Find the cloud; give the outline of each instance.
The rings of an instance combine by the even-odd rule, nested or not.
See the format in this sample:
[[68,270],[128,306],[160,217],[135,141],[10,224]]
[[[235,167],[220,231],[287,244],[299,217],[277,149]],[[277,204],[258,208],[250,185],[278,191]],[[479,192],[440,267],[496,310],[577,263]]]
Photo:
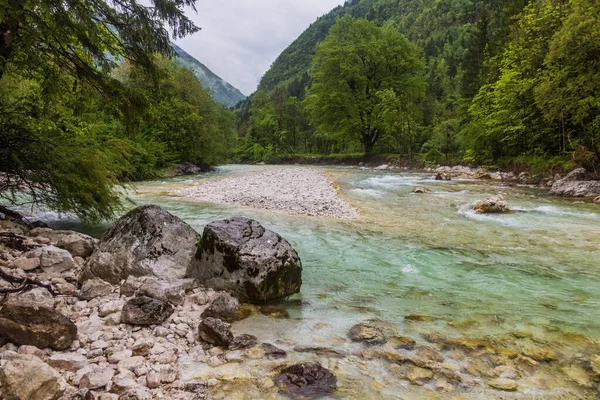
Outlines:
[[196,4],[197,14],[190,10],[187,14],[202,30],[195,34],[176,41],[177,44],[221,77],[239,89],[246,95],[255,91],[260,79],[281,52],[290,44],[313,22],[319,17],[343,2],[343,0],[199,0]]

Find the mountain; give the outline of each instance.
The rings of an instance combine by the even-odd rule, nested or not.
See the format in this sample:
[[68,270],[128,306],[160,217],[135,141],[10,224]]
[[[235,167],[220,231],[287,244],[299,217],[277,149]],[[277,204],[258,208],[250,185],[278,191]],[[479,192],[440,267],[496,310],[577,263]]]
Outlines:
[[213,97],[216,101],[229,107],[235,106],[239,102],[247,98],[239,90],[215,74],[203,64],[177,45],[173,43],[172,45],[177,55],[176,62],[181,65],[192,70],[205,88],[209,88],[213,92]]

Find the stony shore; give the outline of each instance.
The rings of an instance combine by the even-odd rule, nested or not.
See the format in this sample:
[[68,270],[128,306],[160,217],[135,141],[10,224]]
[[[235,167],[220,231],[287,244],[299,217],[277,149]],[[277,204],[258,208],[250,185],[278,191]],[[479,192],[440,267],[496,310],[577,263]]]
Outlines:
[[358,211],[340,198],[336,190],[325,176],[317,170],[304,168],[292,168],[274,169],[270,168],[263,172],[209,182],[179,190],[176,194],[208,202],[226,204],[239,204],[260,209],[283,211],[292,214],[350,219],[359,217]]
[[[417,314],[404,316],[404,321],[365,320],[340,334],[326,321],[313,321],[314,338],[295,337],[291,328],[271,342],[248,334],[248,322],[266,318],[273,327],[276,320],[291,320],[285,308],[274,304],[266,305],[242,304],[228,292],[221,292],[170,270],[194,257],[198,236],[191,230],[189,243],[180,240],[174,248],[171,231],[181,234],[189,228],[182,221],[155,206],[143,206],[120,218],[100,241],[72,231],[57,231],[47,228],[26,228],[8,219],[0,219],[0,269],[20,279],[33,279],[53,287],[56,297],[42,287],[9,296],[0,313],[0,398],[45,400],[256,399],[319,398],[335,390],[334,398],[489,399],[592,399],[600,392],[600,344],[593,338],[552,329],[540,336],[537,326],[485,337],[477,335],[481,324],[498,322],[490,315],[490,321],[460,321]],[[202,249],[214,256],[237,240],[246,243],[238,248],[244,257],[259,246],[254,239],[277,245],[284,240],[267,235],[255,222],[233,219],[209,224],[202,235]],[[245,259],[232,263],[233,247],[222,254],[228,254],[227,266],[239,279],[243,261],[256,266],[267,262]],[[278,252],[257,251],[253,254],[273,261],[280,254],[288,266],[291,255]],[[235,227],[229,240],[216,240],[229,227]],[[209,256],[201,262],[212,263]]]

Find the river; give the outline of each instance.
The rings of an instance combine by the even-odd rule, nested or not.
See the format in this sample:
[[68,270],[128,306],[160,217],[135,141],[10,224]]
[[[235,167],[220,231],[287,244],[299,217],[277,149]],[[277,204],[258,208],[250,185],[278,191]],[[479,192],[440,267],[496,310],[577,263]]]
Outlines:
[[[352,325],[369,318],[379,318],[392,324],[402,334],[424,342],[422,333],[438,333],[448,337],[512,339],[511,347],[559,343],[558,353],[567,358],[577,354],[580,338],[593,342],[600,338],[600,206],[574,199],[557,198],[538,188],[501,186],[494,182],[469,180],[433,181],[430,174],[334,167],[318,167],[339,189],[340,195],[360,212],[362,218],[350,220],[288,215],[284,213],[252,209],[241,206],[210,204],[171,195],[173,190],[195,184],[199,180],[238,175],[273,167],[229,165],[222,167],[214,174],[140,183],[130,197],[136,204],[151,203],[159,204],[201,232],[204,225],[211,221],[237,215],[253,218],[285,237],[298,252],[303,264],[303,284],[301,293],[286,300],[279,306],[289,314],[289,318],[275,318],[258,314],[234,324],[234,332],[255,334],[260,340],[287,345],[322,346],[356,355],[357,347],[344,339]],[[407,386],[405,381],[388,378],[389,369],[374,361],[362,368],[359,361],[319,355],[323,362],[347,374],[339,399],[357,391],[367,398],[428,398],[426,389]],[[514,213],[500,215],[478,215],[469,210],[474,201],[502,192]],[[62,219],[54,224],[98,234],[104,227],[85,227]],[[247,388],[238,393],[231,384],[226,398],[253,398]],[[418,186],[428,186],[434,193],[421,195],[411,193]],[[534,380],[528,391],[540,389]]]

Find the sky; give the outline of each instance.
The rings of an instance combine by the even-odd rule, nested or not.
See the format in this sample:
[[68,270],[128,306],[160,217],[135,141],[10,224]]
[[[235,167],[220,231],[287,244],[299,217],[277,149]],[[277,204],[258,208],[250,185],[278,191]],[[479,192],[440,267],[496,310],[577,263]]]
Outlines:
[[255,91],[260,79],[281,52],[293,42],[312,22],[338,5],[343,4],[343,0],[198,0],[196,4],[197,14],[189,9],[185,14],[203,29],[199,33],[174,41],[182,48],[222,78],[248,95]]

